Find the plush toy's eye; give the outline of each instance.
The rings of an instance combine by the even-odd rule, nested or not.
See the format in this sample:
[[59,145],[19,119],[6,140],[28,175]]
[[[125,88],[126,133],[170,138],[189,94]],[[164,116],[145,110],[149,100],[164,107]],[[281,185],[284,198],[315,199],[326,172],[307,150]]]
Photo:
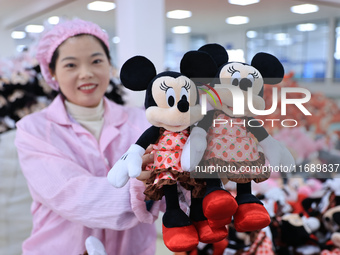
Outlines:
[[231,81],[232,85],[237,86],[239,85],[239,82],[241,77],[240,72],[236,72],[238,71],[234,72],[231,76]]
[[170,107],[174,106],[175,102],[175,98],[176,98],[174,89],[170,87],[169,87],[166,92],[166,98],[168,106]]
[[252,74],[248,74],[247,79],[249,79],[253,85],[255,79],[253,75]]
[[185,87],[182,87],[181,89],[180,100],[188,101],[188,92]]

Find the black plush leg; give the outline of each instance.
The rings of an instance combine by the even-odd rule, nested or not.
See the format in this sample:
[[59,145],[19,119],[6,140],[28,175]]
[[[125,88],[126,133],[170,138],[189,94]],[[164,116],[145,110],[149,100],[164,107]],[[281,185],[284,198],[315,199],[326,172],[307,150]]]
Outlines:
[[168,228],[175,227],[179,227],[191,225],[192,223],[188,216],[180,209],[177,190],[177,184],[173,184],[175,185],[164,185],[163,187],[166,203],[166,211],[163,216],[163,222],[164,226]]
[[205,196],[206,196],[212,192],[218,190],[222,190],[221,183],[221,181],[217,173],[213,173],[208,176],[211,177],[206,179],[206,184],[207,184]]
[[164,243],[170,251],[176,252],[189,251],[194,249],[198,245],[199,241],[198,234],[196,229],[187,215],[180,209],[177,191],[177,184],[173,185],[167,185],[163,186],[166,203],[166,210],[162,218],[163,222],[162,230]]
[[236,200],[240,206],[240,204],[251,203],[257,203],[263,205],[263,203],[257,198],[252,194],[251,189],[251,182],[247,182],[249,183],[237,183],[237,193]]
[[207,219],[204,215],[202,206],[203,198],[195,198],[191,197],[190,214],[190,219],[196,222],[198,221],[202,221]]

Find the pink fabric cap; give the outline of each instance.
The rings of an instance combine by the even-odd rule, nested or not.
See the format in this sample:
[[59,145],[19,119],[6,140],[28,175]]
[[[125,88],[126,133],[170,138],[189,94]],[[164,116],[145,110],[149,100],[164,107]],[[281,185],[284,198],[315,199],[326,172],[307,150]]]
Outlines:
[[54,90],[58,90],[59,86],[57,82],[53,80],[51,75],[49,71],[49,65],[54,52],[65,40],[73,36],[80,34],[88,34],[98,37],[109,49],[109,44],[108,37],[107,33],[101,28],[97,24],[79,19],[75,19],[63,22],[58,24],[45,34],[41,38],[38,45],[36,57],[40,64],[41,71],[43,76],[45,80]]

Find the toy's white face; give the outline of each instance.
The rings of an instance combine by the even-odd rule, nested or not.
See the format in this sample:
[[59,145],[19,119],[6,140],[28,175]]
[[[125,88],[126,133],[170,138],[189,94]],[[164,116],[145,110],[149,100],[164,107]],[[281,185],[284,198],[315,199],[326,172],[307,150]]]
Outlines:
[[[265,106],[265,103],[263,99],[259,94],[263,86],[263,80],[262,76],[258,70],[251,66],[241,63],[233,62],[227,64],[221,69],[219,77],[222,84],[232,85],[239,89],[243,93],[244,97],[244,116],[253,116],[248,107],[248,88],[252,87],[252,98],[254,108],[258,110],[264,110]],[[215,108],[223,111],[227,114],[232,117],[236,117],[233,113],[233,97],[231,91],[221,86],[215,88],[216,91],[221,98],[222,104],[217,104]],[[213,107],[214,103],[212,98],[208,97],[209,102]]]
[[152,94],[157,106],[148,107],[146,111],[146,116],[149,122],[154,126],[161,127],[174,132],[182,131],[203,118],[201,114],[201,108],[199,104],[196,104],[197,96],[197,91],[195,86],[191,80],[184,76],[180,76],[176,78],[168,76],[158,77],[153,83],[152,88]]

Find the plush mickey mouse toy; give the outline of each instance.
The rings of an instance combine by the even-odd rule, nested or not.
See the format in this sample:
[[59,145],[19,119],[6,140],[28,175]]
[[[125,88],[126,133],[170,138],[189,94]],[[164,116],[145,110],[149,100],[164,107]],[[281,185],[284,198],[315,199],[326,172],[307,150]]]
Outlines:
[[[287,254],[291,248],[295,249],[304,248],[306,252],[296,253],[301,254],[320,254],[320,250],[318,246],[318,242],[314,235],[320,227],[320,222],[318,218],[312,217],[307,217],[302,214],[288,213],[283,215],[280,223],[280,241],[278,249],[278,254]],[[305,245],[309,245],[308,244],[312,246],[314,253],[310,252],[307,252]]]
[[324,246],[330,250],[333,249],[340,249],[340,205],[331,208],[326,211],[322,216],[322,221],[325,228],[329,233],[330,237],[328,241]]
[[[211,77],[217,72],[217,65],[208,53],[193,51],[185,54],[180,63],[181,72],[168,71],[157,74],[153,62],[142,56],[135,56],[126,61],[122,67],[120,77],[123,85],[129,89],[136,91],[146,90],[145,104],[147,120],[153,125],[143,133],[135,144],[133,144],[117,163],[113,166],[108,175],[109,182],[116,187],[123,187],[130,177],[137,177],[141,174],[142,157],[147,147],[151,144],[153,145],[154,163],[147,166],[146,170],[150,170],[151,176],[146,182],[147,186],[144,193],[150,200],[158,200],[165,196],[166,204],[166,210],[163,217],[163,239],[165,244],[170,250],[175,252],[192,250],[197,246],[198,242],[211,243],[224,239],[228,233],[225,226],[212,230],[203,214],[202,207],[202,199],[204,192],[204,182],[190,177],[190,173],[183,171],[181,164],[182,160],[190,161],[188,157],[183,159],[182,150],[188,143],[193,136],[201,142],[192,150],[197,152],[197,158],[202,158],[206,145],[206,138],[205,131],[200,128],[194,128],[190,133],[190,126],[202,119],[197,88],[189,77]],[[190,217],[180,209],[177,188],[177,182],[187,189],[191,191]]]
[[[233,97],[230,89],[223,85],[228,85],[242,93],[246,103],[248,96],[247,91],[252,89],[253,104],[255,109],[263,110],[265,106],[263,98],[263,84],[278,84],[284,76],[284,70],[282,65],[276,57],[266,53],[258,53],[252,60],[251,64],[235,62],[228,62],[228,52],[219,44],[208,44],[202,47],[197,51],[208,53],[215,61],[219,69],[216,76],[216,80],[208,86],[210,94],[218,95],[220,103],[215,103],[212,97],[207,97],[210,104],[214,109],[208,112],[203,119],[197,125],[208,132],[206,152],[201,162],[201,166],[209,167],[218,165],[226,170],[219,174],[210,174],[206,180],[207,184],[207,190],[203,202],[203,212],[212,228],[219,228],[231,222],[233,216],[236,231],[241,232],[254,231],[270,225],[270,217],[260,200],[251,193],[251,181],[260,182],[269,178],[270,171],[262,171],[262,167],[265,163],[265,156],[272,166],[295,164],[292,156],[284,146],[269,135],[259,122],[252,118],[252,114],[245,103],[244,108],[244,115],[235,115],[233,109]],[[227,191],[221,187],[220,177],[227,181],[233,181],[237,183],[237,194],[236,199]],[[258,141],[264,153],[259,152],[254,135]],[[216,124],[218,119],[221,124]]]

